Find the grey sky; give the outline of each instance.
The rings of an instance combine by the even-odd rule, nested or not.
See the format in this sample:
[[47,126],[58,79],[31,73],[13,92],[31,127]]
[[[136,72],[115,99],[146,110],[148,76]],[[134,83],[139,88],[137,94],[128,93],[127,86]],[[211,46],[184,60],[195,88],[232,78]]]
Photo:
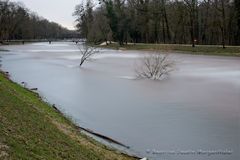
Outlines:
[[19,2],[23,2],[27,8],[31,10],[32,11],[37,12],[39,16],[41,16],[51,21],[57,22],[58,23],[65,27],[69,28],[70,29],[74,29],[74,17],[72,17],[72,14],[74,10],[75,6],[83,1],[84,0],[10,0],[12,1]]

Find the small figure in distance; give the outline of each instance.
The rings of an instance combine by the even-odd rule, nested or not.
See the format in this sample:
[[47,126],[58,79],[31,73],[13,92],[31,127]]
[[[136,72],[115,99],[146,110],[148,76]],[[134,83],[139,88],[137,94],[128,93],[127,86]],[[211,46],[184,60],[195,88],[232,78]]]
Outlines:
[[25,43],[24,39],[22,42],[23,46]]
[[49,40],[49,44],[51,44],[51,40]]

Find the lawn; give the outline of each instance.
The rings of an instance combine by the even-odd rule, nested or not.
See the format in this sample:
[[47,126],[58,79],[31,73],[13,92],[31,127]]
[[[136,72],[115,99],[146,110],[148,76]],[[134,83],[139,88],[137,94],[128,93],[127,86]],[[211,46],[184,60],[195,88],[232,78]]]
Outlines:
[[123,49],[130,50],[155,50],[167,52],[172,52],[172,51],[190,54],[207,55],[211,55],[230,56],[240,56],[240,46],[226,46],[225,50],[224,48],[223,50],[222,46],[214,45],[195,45],[197,46],[193,48],[191,45],[173,44],[145,44],[143,43],[131,44],[120,46],[118,44],[114,43],[115,44],[111,44],[104,46],[100,46],[102,47],[114,49],[120,49],[125,50]]

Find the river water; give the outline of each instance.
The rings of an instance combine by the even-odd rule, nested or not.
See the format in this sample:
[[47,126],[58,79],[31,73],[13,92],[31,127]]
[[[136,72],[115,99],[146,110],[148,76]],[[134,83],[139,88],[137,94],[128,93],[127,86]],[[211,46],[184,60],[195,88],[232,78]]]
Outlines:
[[59,42],[50,44],[46,43],[38,43],[22,45],[3,46],[9,52],[0,52],[2,59],[2,70],[9,72],[13,80],[19,83],[26,82],[29,88],[37,87],[40,94],[48,101],[56,106],[79,125],[112,138],[130,147],[127,151],[142,157],[146,157],[156,160],[240,160],[240,58],[181,54],[169,54],[176,63],[175,70],[166,78],[161,81],[143,80],[134,80],[135,74],[134,70],[140,58],[148,52],[140,51],[121,51],[102,49],[99,55],[95,56],[93,61],[86,62],[82,68],[78,67],[80,56],[77,46],[71,43],[63,43]]

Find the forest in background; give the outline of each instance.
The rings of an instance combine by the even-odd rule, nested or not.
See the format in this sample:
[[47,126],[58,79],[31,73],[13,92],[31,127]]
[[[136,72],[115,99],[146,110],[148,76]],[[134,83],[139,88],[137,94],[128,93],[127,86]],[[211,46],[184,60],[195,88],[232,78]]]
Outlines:
[[240,0],[100,0],[96,5],[96,1],[88,0],[87,1],[76,6],[75,11],[73,14],[76,18],[77,25],[76,26],[81,35],[91,42],[99,43],[104,42],[115,41],[122,45],[130,42],[133,43],[158,43],[181,44],[192,44],[193,48],[196,44],[203,45],[222,45],[224,49],[226,45],[240,45]]
[[39,16],[35,13],[26,8],[22,3],[12,2],[8,0],[0,0],[0,42],[2,42],[8,40],[23,40],[28,39],[26,40],[33,39],[56,39],[69,38],[76,37],[77,35],[75,31],[71,31],[54,22],[50,22],[46,19]]

